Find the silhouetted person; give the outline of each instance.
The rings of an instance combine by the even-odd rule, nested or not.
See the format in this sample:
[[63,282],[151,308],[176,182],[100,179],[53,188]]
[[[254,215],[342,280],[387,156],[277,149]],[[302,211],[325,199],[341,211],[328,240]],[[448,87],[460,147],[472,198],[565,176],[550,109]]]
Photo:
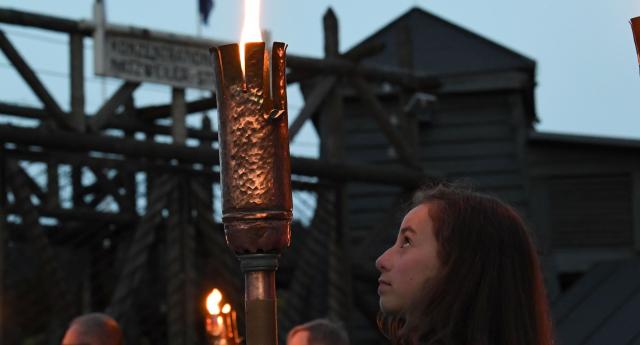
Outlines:
[[70,324],[62,340],[62,345],[124,345],[123,333],[120,327],[116,321],[108,315],[100,313],[90,313],[75,318]]
[[348,336],[343,327],[338,324],[326,319],[317,319],[297,326],[290,330],[287,337],[287,345],[348,345],[349,341]]

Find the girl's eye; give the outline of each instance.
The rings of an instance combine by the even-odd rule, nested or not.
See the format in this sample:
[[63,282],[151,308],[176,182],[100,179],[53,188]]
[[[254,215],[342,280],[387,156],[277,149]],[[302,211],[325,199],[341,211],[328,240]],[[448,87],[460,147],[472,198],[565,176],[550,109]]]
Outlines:
[[409,238],[405,237],[404,236],[401,240],[401,248],[409,247],[411,244],[411,242]]

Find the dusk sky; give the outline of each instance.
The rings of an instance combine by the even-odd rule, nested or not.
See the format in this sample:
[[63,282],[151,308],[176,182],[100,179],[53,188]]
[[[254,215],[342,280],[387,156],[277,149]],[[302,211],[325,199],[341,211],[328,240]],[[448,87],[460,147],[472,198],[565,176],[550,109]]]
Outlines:
[[[632,36],[628,21],[631,17],[640,16],[640,0],[613,0],[515,1],[511,0],[459,1],[444,0],[414,1],[399,0],[389,1],[324,1],[263,0],[263,28],[271,30],[273,39],[289,43],[289,52],[301,55],[320,56],[323,46],[321,17],[329,5],[333,7],[340,21],[340,44],[343,52],[411,8],[417,6],[529,57],[537,62],[536,106],[540,122],[537,128],[542,131],[632,138],[640,140],[640,79]],[[0,25],[35,69],[63,107],[68,108],[68,83],[67,36],[8,25]],[[106,0],[108,21],[115,23],[196,35],[197,30],[197,0],[138,0],[132,1]],[[45,1],[41,0],[0,0],[0,7],[18,9],[74,19],[91,19],[93,2],[88,0]],[[242,2],[238,0],[217,0],[208,25],[202,28],[202,36],[236,42],[240,31]],[[11,68],[6,58],[0,53],[1,101],[38,106],[39,102]],[[104,96],[108,96],[120,83],[116,80],[103,81],[92,73],[91,40],[86,39],[87,111],[95,111]],[[169,88],[161,85],[147,85],[136,92],[136,103],[141,104],[169,101]],[[307,129],[297,144],[310,147],[315,140]],[[295,115],[303,102],[292,94],[290,116]],[[197,97],[198,93],[190,92],[190,98]]]

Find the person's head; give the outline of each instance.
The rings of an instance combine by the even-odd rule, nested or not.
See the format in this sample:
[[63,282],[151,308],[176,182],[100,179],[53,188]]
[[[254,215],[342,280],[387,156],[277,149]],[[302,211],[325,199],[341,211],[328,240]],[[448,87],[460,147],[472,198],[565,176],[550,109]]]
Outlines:
[[413,344],[419,341],[427,344],[522,345],[549,345],[552,341],[547,300],[535,248],[523,221],[514,209],[492,197],[457,188],[440,186],[417,192],[411,209],[404,218],[395,244],[377,259],[376,266],[380,273],[379,288],[382,330],[397,344]]
[[70,324],[62,340],[62,345],[124,345],[124,339],[122,331],[117,322],[108,315],[100,313],[90,313],[75,318]]
[[338,324],[326,319],[317,319],[297,326],[290,330],[287,336],[287,345],[349,345],[349,340],[346,331]]

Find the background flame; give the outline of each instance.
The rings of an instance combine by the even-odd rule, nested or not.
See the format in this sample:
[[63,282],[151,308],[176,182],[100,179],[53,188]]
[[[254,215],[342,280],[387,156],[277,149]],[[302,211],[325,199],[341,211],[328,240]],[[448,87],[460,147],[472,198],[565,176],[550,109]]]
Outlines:
[[242,71],[245,72],[245,44],[251,42],[263,42],[260,24],[260,10],[261,4],[260,0],[244,0],[244,20],[241,34],[240,45],[240,56]]
[[211,293],[208,296],[206,301],[206,305],[208,312],[212,315],[216,315],[220,313],[220,309],[219,304],[222,300],[222,296],[221,292],[217,289],[213,289]]
[[225,304],[222,309],[222,313],[225,314],[229,313],[231,310],[231,306],[229,304]]

